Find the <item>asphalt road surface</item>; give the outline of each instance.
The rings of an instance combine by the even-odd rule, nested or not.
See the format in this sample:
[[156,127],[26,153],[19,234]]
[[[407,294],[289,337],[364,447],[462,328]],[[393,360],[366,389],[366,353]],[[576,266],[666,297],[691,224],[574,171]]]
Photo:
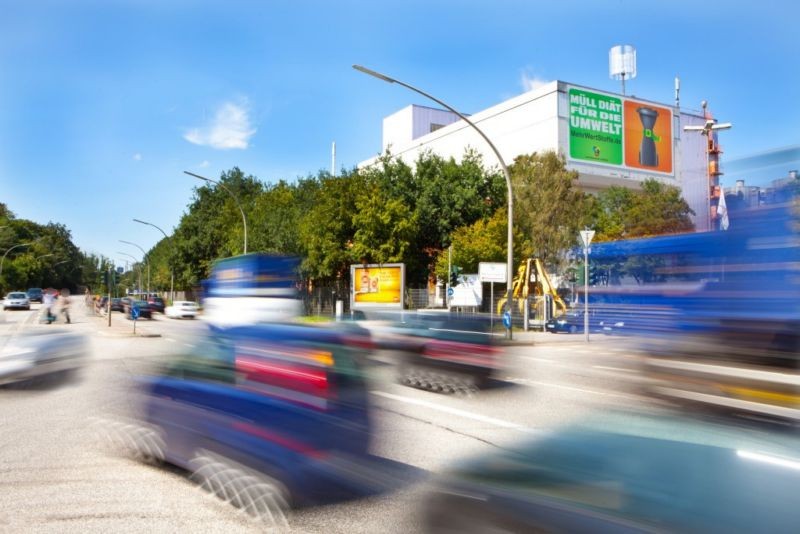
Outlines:
[[[0,532],[263,532],[264,525],[251,520],[232,507],[201,491],[181,470],[144,464],[122,454],[107,437],[137,409],[129,388],[133,377],[191,348],[196,331],[205,327],[202,321],[169,320],[158,314],[153,321],[137,321],[137,337],[132,335],[133,323],[114,312],[110,328],[105,317],[95,316],[76,298],[72,307],[73,324],[40,325],[38,304],[30,311],[6,311],[0,317],[0,336],[9,336],[24,329],[67,328],[86,334],[92,351],[79,375],[71,381],[52,381],[25,388],[0,387]],[[395,382],[390,354],[378,353],[369,369],[376,427],[373,454],[393,467],[386,477],[387,492],[354,501],[294,510],[289,517],[290,532],[415,532],[420,530],[420,510],[431,478],[457,460],[474,456],[614,407],[646,406],[648,402],[637,394],[636,357],[616,338],[597,337],[585,345],[582,336],[538,334],[530,342],[507,348],[505,369],[488,389],[475,393],[445,395],[406,387]]]

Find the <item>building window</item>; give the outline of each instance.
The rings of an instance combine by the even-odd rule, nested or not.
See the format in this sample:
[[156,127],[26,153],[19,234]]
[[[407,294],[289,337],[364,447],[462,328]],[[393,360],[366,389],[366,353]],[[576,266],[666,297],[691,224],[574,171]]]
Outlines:
[[435,131],[444,127],[446,125],[441,124],[431,123],[430,126],[430,131],[431,133]]

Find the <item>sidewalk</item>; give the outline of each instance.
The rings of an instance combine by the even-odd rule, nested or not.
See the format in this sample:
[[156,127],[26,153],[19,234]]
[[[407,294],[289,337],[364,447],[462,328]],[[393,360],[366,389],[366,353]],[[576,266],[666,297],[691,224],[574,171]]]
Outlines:
[[155,325],[149,324],[151,320],[143,320],[136,321],[136,332],[134,335],[134,321],[127,319],[124,313],[112,312],[111,321],[111,327],[108,326],[108,317],[106,313],[97,314],[89,307],[83,303],[79,304],[86,318],[90,321],[97,327],[97,331],[100,335],[118,337],[161,337],[161,333],[156,333],[152,330]]

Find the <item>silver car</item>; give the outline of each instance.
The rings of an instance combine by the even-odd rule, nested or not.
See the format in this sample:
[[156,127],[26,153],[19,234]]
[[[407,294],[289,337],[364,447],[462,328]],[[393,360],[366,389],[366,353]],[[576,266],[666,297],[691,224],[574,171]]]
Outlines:
[[0,385],[17,382],[22,382],[49,375],[66,375],[78,369],[82,364],[88,352],[87,339],[82,335],[67,331],[44,329],[32,329],[19,334],[0,339]]
[[3,310],[12,309],[19,309],[30,310],[30,301],[26,293],[22,292],[12,292],[7,294],[4,300],[3,305]]

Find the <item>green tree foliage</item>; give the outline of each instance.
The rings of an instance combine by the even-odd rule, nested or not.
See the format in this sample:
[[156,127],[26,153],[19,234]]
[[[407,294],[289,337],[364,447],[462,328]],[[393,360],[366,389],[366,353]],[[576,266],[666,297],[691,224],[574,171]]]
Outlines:
[[[452,251],[451,264],[461,266],[464,273],[477,273],[479,262],[507,262],[507,210],[501,207],[492,216],[486,219],[481,219],[470,225],[461,227],[454,231],[452,239]],[[448,254],[446,249],[437,259],[435,270],[436,276],[441,280],[447,279]],[[514,247],[514,258],[521,258],[521,234],[515,230]]]
[[407,259],[415,243],[418,228],[416,216],[401,198],[391,198],[389,191],[381,187],[378,181],[367,181],[361,189],[356,192],[355,209],[352,221],[355,232],[350,257],[359,259],[368,263],[384,263],[401,262]]
[[350,249],[354,242],[355,229],[353,223],[353,216],[356,211],[355,201],[358,196],[358,191],[364,187],[366,182],[360,173],[353,171],[339,176],[321,175],[319,179],[319,187],[314,198],[313,207],[304,214],[299,226],[299,234],[305,253],[301,268],[308,277],[315,279],[335,279],[345,277],[349,272],[349,266],[353,259]]
[[546,152],[541,154],[524,155],[517,157],[511,169],[514,197],[514,224],[522,236],[522,257],[537,257],[547,264],[561,263],[561,253],[574,246],[579,232],[584,226],[588,219],[590,203],[585,194],[577,188],[578,172],[566,170],[564,157],[553,152]]
[[676,233],[689,232],[695,229],[690,217],[694,213],[682,198],[677,187],[664,184],[653,179],[643,181],[641,191],[636,191],[616,186],[611,187],[599,193],[593,202],[592,225],[597,231],[596,240],[603,241]]
[[[176,284],[183,288],[190,288],[198,285],[200,281],[208,276],[211,266],[216,259],[242,253],[244,229],[239,205],[244,211],[246,217],[251,218],[256,198],[263,192],[263,185],[253,176],[246,176],[238,167],[223,173],[218,180],[224,187],[208,184],[195,188],[195,194],[175,233]],[[238,203],[225,187],[238,198]]]

